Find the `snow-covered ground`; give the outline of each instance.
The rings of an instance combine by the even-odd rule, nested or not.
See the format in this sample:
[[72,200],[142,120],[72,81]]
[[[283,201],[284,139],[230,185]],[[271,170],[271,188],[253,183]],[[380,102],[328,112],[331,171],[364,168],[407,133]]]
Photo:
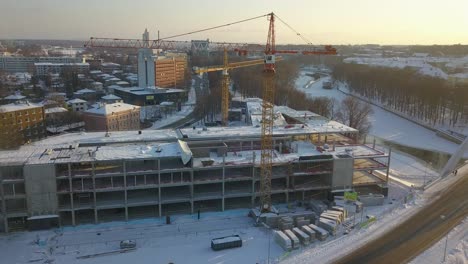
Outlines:
[[[464,263],[468,263],[468,217],[462,223],[449,232],[448,237],[444,236],[441,240],[436,243],[430,248],[420,255],[411,261],[410,264],[442,263],[460,264]],[[444,257],[445,245],[447,241],[446,258],[446,262],[443,262]]]
[[[175,263],[179,264],[188,263],[267,263],[268,253],[273,260],[279,258],[284,252],[273,240],[271,232],[261,227],[254,227],[254,221],[246,215],[248,210],[240,209],[214,213],[202,213],[199,221],[195,215],[174,216],[170,225],[163,224],[163,219],[151,219],[131,221],[127,223],[119,222],[108,223],[97,225],[89,225],[65,228],[56,231],[26,232],[0,236],[0,253],[2,257],[2,263],[27,263],[31,260],[40,260],[42,264],[47,259],[54,259],[56,263],[77,263],[81,264],[108,263],[118,264],[139,263]],[[234,234],[239,234],[243,241],[243,246],[239,248],[217,251],[213,251],[210,247],[211,239]],[[76,257],[111,251],[119,249],[119,242],[125,239],[136,239],[137,249],[131,252],[82,259]],[[34,243],[38,238],[42,242]]]
[[437,178],[439,173],[434,169],[430,168],[430,164],[429,164],[405,153],[399,151],[393,150],[391,155],[390,168],[390,172],[389,170],[390,177],[400,180],[400,183],[407,185],[421,186]]
[[[82,225],[74,227],[66,227],[55,230],[16,233],[0,236],[0,254],[2,258],[2,263],[29,263],[35,260],[42,264],[47,260],[55,260],[49,263],[69,263],[86,264],[109,263],[119,264],[138,263],[175,263],[179,264],[190,263],[268,263],[268,257],[271,263],[275,263],[286,258],[290,253],[286,252],[274,241],[272,231],[261,227],[255,227],[253,219],[249,218],[247,209],[236,209],[223,212],[210,212],[202,213],[199,221],[196,215],[189,215],[171,216],[171,225],[165,225],[165,218],[158,218],[135,220],[127,222],[113,222],[94,225]],[[384,206],[379,206],[366,208],[363,215],[371,214],[379,217],[395,207],[395,200],[400,200],[409,193],[409,188],[393,182],[390,185],[389,196]],[[239,248],[217,251],[210,250],[210,239],[234,234],[240,235],[243,241],[243,246]],[[137,242],[137,250],[129,252],[113,254],[82,259],[76,259],[79,257],[118,250],[120,240],[132,239]],[[330,238],[324,242],[317,242],[312,245],[293,252],[292,254],[299,254],[305,250],[321,248],[335,238]],[[357,214],[355,221],[360,223],[361,217]]]
[[[454,153],[458,146],[457,144],[437,136],[435,132],[425,128],[376,106],[372,106],[374,113],[369,117],[372,124],[370,134],[386,140],[394,142],[403,145],[423,149],[448,153]],[[312,97],[325,97],[334,98],[339,101],[343,100],[347,95],[335,88],[330,90],[321,88],[324,81],[330,81],[329,77],[322,78],[305,88],[303,83],[307,83],[307,78],[313,79],[305,75],[308,71],[301,71],[296,82],[296,89],[303,91]],[[468,151],[463,157],[468,158]],[[346,89],[343,85],[340,89]]]
[[[311,247],[306,250],[297,252],[283,262],[297,264],[310,263],[310,260],[314,260],[314,263],[330,263],[365,244],[384,233],[409,217],[416,212],[420,208],[432,200],[432,197],[454,181],[457,177],[447,177],[435,184],[423,194],[423,193],[412,191],[414,199],[406,203],[399,201],[394,202],[394,206],[389,208],[381,207],[376,207],[377,212],[368,211],[372,207],[366,208],[365,214],[376,216],[377,221],[368,227],[357,230],[348,235],[339,237],[335,240],[326,243]],[[440,263],[438,262],[430,261],[428,262],[417,262],[420,263]],[[460,244],[454,240],[456,245]],[[458,252],[453,252],[459,254]]]
[[179,121],[180,120],[185,118],[190,114],[193,112],[195,106],[196,100],[196,95],[194,86],[192,85],[189,92],[187,102],[182,106],[181,111],[176,111],[166,116],[165,117],[164,113],[162,119],[155,121],[149,129],[159,129],[166,126]]

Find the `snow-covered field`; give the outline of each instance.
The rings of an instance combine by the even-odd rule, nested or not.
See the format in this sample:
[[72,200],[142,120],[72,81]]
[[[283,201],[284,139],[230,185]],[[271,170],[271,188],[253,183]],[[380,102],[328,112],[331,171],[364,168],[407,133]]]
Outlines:
[[[435,132],[418,125],[414,123],[382,109],[376,106],[372,106],[374,113],[369,117],[372,124],[370,134],[386,140],[407,146],[423,149],[448,153],[454,153],[458,146],[457,144],[437,136]],[[335,88],[330,90],[322,88],[322,83],[329,80],[329,77],[321,78],[316,82],[304,88],[304,83],[306,83],[308,78],[313,79],[305,75],[308,71],[301,71],[296,82],[296,89],[303,91],[312,97],[325,97],[334,98],[339,101],[345,99],[346,95]],[[468,151],[463,157],[468,158]],[[340,89],[346,89],[346,87],[340,87]]]

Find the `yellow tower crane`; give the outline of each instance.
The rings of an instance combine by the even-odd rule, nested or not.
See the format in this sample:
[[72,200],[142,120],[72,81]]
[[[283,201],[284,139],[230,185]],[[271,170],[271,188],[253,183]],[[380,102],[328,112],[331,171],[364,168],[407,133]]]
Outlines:
[[[222,124],[227,126],[228,121],[229,99],[229,83],[230,85],[229,70],[239,68],[246,67],[258,65],[262,65],[265,63],[264,59],[248,60],[249,61],[233,62],[229,63],[228,58],[228,52],[225,47],[223,57],[223,65],[210,66],[204,67],[193,67],[193,72],[196,74],[201,74],[211,72],[222,71],[222,88],[221,86],[222,96],[221,100],[222,102],[221,106],[222,118]],[[277,61],[283,60],[279,56],[276,60]]]

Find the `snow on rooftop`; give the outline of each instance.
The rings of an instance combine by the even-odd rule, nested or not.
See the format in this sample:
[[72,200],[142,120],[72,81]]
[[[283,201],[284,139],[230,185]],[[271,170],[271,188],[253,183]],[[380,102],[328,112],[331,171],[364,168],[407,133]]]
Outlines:
[[18,93],[11,95],[5,97],[4,99],[9,100],[20,100],[26,98],[26,96],[24,96]]
[[87,103],[87,101],[77,98],[67,101],[68,104],[85,103]]
[[139,110],[140,108],[139,106],[123,103],[114,103],[112,104],[102,104],[97,106],[99,107],[95,108],[92,108],[85,111],[87,113],[91,113],[101,115],[108,115],[114,113],[132,110]]
[[140,135],[138,131],[115,131],[107,133],[105,132],[83,132],[71,133],[49,137],[40,141],[34,142],[30,145],[35,146],[58,146],[79,145],[79,144],[86,145],[95,145],[140,142],[152,142],[157,141],[172,142],[177,140],[177,133],[173,130],[168,129],[166,130],[142,130]]
[[462,79],[468,79],[468,72],[464,72],[466,73],[459,73],[450,75],[450,77],[452,77]]
[[55,107],[51,108],[45,109],[45,113],[48,114],[57,113],[68,112],[68,110],[62,107]]
[[101,97],[101,99],[108,100],[120,100],[121,98],[113,94],[107,94],[109,95],[104,95],[106,96]]
[[157,158],[168,157],[180,157],[183,151],[178,143],[154,143],[152,144],[136,144],[121,146],[104,146],[99,148],[95,153],[95,160],[107,160],[130,159]]
[[96,91],[86,88],[85,89],[81,89],[75,92],[75,94],[80,94],[91,93],[95,93]]
[[4,105],[0,105],[0,112],[9,112],[23,110],[35,108],[44,107],[41,105],[28,102],[23,102],[25,103],[13,103]]
[[[304,135],[308,134],[323,133],[355,133],[358,131],[335,121],[327,120],[311,120],[306,125],[298,124],[282,126],[275,126],[273,129],[273,135],[277,136]],[[260,137],[261,133],[261,127],[245,126],[240,127],[210,127],[205,130],[200,128],[194,129],[190,128],[180,129],[180,133],[185,137],[193,139],[207,139],[228,138],[241,137],[245,138],[252,137]]]

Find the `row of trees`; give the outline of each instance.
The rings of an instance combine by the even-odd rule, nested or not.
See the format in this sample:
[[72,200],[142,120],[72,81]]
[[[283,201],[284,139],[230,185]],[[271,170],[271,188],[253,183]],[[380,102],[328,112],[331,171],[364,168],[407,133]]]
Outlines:
[[417,70],[409,68],[401,69],[377,67],[373,67],[364,65],[348,64],[344,64],[335,65],[332,76],[333,74],[333,79],[348,83],[351,92],[356,93],[369,99],[418,119],[424,122],[434,125],[447,125],[454,126],[462,122],[468,121],[468,84],[454,84],[443,79],[433,77],[419,74]]

